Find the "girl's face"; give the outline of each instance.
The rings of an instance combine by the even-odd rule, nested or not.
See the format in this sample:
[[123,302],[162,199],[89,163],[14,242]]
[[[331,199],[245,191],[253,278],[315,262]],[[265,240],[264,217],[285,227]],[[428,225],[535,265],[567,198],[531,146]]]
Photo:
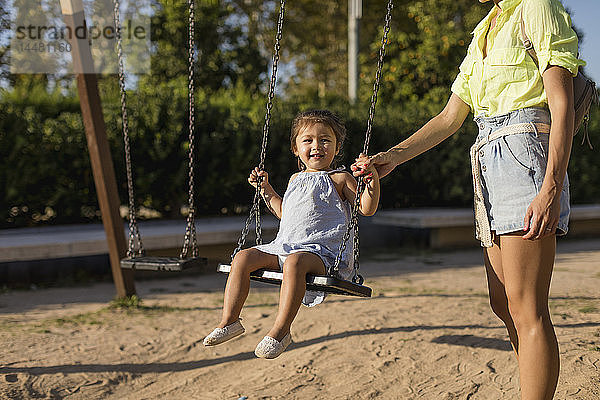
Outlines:
[[338,154],[339,150],[337,144],[336,136],[330,127],[321,123],[316,123],[303,129],[297,136],[295,140],[295,145],[294,154],[299,157],[302,162],[306,167],[306,170],[310,172],[325,170],[329,169],[334,157]]

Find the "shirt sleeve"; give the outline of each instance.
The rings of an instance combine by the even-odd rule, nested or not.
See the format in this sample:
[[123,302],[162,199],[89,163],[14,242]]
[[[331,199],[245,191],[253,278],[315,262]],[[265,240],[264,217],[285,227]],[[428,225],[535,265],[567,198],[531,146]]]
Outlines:
[[578,72],[578,67],[587,65],[584,61],[578,59],[578,38],[571,26],[571,19],[559,0],[523,0],[523,17],[526,33],[533,45],[537,55],[540,74],[544,72],[549,65],[554,65],[562,67],[570,71],[575,76]]
[[459,72],[456,78],[451,87],[451,91],[459,97],[473,110],[473,103],[471,97],[469,86],[469,79],[472,72],[474,61],[472,57],[469,52],[461,64],[459,68]]

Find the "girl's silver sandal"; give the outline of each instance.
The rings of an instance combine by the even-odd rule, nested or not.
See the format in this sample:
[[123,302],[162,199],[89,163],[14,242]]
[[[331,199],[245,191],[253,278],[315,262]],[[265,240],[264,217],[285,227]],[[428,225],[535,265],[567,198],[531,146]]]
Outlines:
[[290,332],[280,342],[273,338],[269,336],[265,336],[262,340],[257,346],[255,350],[255,355],[261,358],[272,359],[278,357],[289,345],[292,341]]
[[239,320],[235,322],[222,328],[216,328],[208,335],[204,338],[203,342],[204,346],[212,346],[217,345],[223,343],[244,333],[245,330],[241,323],[241,320],[237,319]]

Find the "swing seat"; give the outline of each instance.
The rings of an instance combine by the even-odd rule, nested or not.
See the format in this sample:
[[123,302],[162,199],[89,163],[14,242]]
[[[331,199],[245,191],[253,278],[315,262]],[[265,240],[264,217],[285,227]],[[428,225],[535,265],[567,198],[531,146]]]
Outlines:
[[183,259],[175,257],[161,257],[144,256],[140,257],[128,257],[121,260],[121,268],[136,270],[163,271],[180,271],[191,268],[203,266],[207,264],[207,259],[202,257],[188,258]]
[[[361,297],[371,297],[372,289],[366,286],[349,281],[326,275],[315,275],[307,274],[306,279],[306,290],[319,291],[332,294],[356,296]],[[283,272],[261,269],[251,273],[250,278],[253,280],[271,284],[281,285],[283,277]],[[228,273],[231,271],[231,265],[223,264],[218,265],[217,272]]]

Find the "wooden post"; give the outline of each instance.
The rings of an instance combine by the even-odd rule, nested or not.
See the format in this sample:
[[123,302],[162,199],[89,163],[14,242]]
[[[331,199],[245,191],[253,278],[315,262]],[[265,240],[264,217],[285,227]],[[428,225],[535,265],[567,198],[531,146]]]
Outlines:
[[107,238],[111,268],[117,294],[120,298],[135,294],[135,286],[133,276],[133,271],[121,269],[120,260],[127,255],[127,247],[123,227],[123,222],[120,216],[119,209],[120,204],[114,170],[106,133],[98,87],[89,43],[86,32],[83,39],[78,39],[75,33],[78,26],[80,32],[87,29],[85,22],[82,0],[60,0],[62,12],[66,25],[70,27],[73,33],[69,39],[73,61],[73,68],[76,76],[82,114],[96,189],[104,227]]

